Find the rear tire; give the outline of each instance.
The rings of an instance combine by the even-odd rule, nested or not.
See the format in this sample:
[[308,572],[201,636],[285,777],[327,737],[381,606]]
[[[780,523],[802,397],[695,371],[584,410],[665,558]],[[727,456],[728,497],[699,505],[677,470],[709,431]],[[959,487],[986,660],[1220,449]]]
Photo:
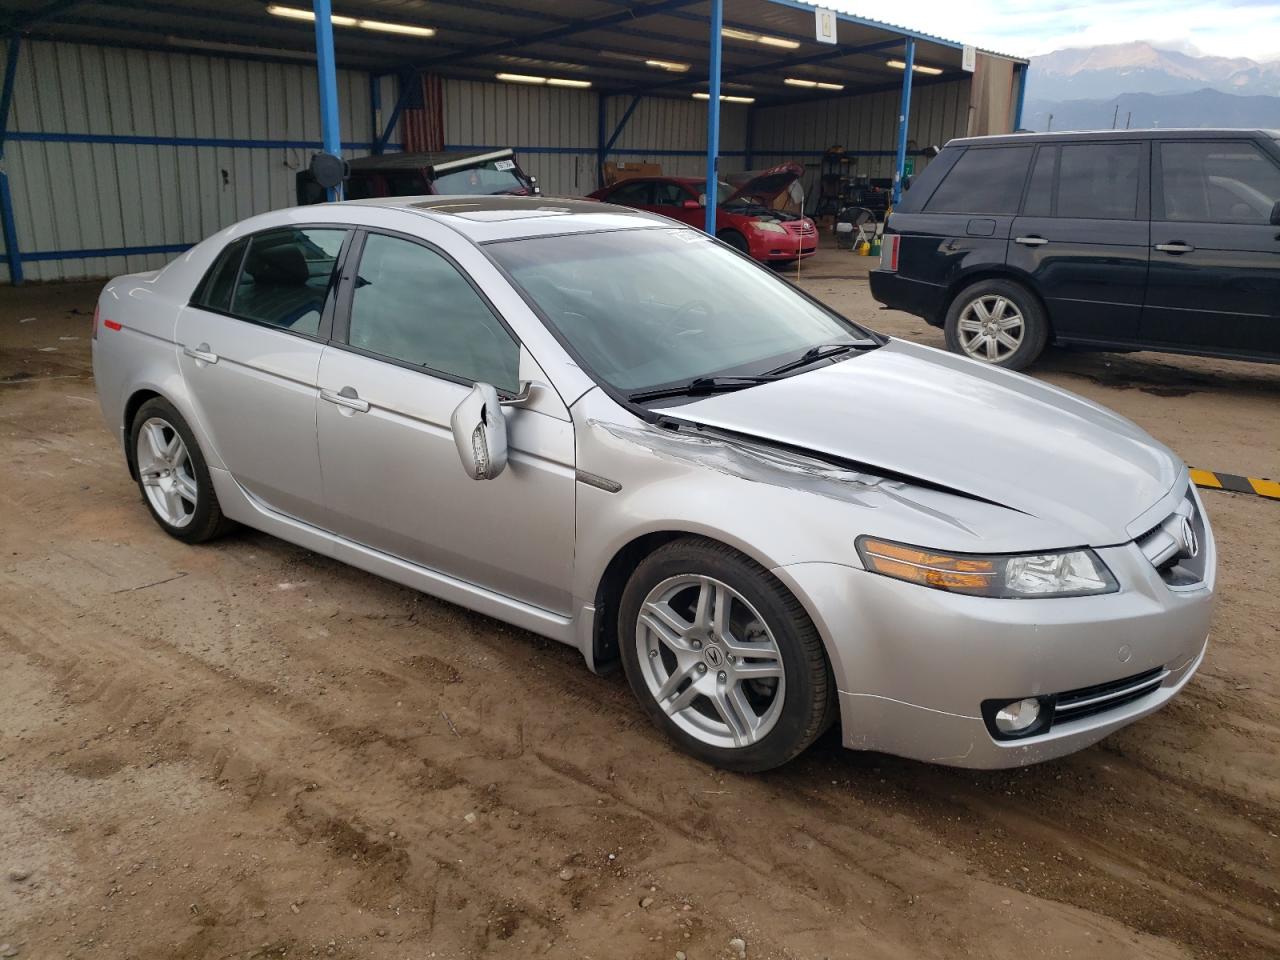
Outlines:
[[205,460],[188,425],[172,404],[163,398],[155,397],[141,404],[130,426],[130,449],[143,499],[156,522],[171,536],[188,543],[199,543],[215,538],[229,528],[231,523],[222,513]]
[[944,320],[946,343],[949,350],[990,365],[1020,371],[1033,363],[1042,352],[1049,338],[1048,318],[1040,301],[1024,286],[1011,280],[989,279],[976,282],[960,291],[950,304]]
[[750,255],[749,245],[744,235],[736,230],[727,229],[717,233],[717,238],[745,255]]
[[618,625],[621,659],[630,687],[654,723],[683,749],[703,761],[732,771],[757,772],[780,766],[797,756],[831,725],[836,715],[835,684],[818,631],[797,599],[770,572],[722,543],[688,536],[662,546],[639,564],[625,587],[619,606]]

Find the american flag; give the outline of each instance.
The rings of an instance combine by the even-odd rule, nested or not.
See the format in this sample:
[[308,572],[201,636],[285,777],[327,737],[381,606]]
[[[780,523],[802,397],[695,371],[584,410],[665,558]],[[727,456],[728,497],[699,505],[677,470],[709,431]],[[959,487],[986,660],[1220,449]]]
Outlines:
[[444,150],[443,99],[441,78],[434,74],[420,74],[414,79],[405,80],[411,85],[401,119],[403,148],[404,152],[435,152]]

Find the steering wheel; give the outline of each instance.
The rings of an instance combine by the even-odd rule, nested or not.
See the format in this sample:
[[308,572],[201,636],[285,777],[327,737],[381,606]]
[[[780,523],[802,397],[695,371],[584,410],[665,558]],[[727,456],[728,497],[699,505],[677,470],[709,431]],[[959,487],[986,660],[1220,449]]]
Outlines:
[[[687,301],[678,309],[672,318],[672,325],[678,328],[683,327],[695,312],[700,312],[707,318],[714,316],[714,309],[709,302],[699,299]],[[676,335],[681,336],[701,331],[693,329],[677,329]]]

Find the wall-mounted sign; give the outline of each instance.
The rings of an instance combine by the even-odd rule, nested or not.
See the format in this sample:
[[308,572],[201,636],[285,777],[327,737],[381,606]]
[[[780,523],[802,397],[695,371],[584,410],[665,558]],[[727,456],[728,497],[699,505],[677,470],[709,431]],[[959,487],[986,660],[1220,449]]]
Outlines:
[[835,11],[823,8],[815,8],[816,38],[818,42],[833,44],[837,44],[837,16]]
[[972,45],[964,45],[962,57],[962,67],[964,71],[970,72],[974,72],[976,68],[976,47]]

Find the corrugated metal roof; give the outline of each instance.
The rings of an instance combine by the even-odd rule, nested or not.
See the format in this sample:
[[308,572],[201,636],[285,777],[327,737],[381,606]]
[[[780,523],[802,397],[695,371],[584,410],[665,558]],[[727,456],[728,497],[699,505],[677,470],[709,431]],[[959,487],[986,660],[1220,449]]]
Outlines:
[[[334,30],[338,66],[384,74],[411,67],[463,79],[493,79],[497,71],[589,80],[597,91],[686,97],[707,85],[709,0],[559,0],[553,5],[532,5],[526,0],[334,0],[334,14],[436,29],[434,37],[413,37],[337,24]],[[785,77],[843,84],[847,94],[900,84],[901,72],[886,65],[908,35],[916,40],[916,63],[943,69],[943,77],[962,76],[960,43],[849,14],[839,13],[838,47],[816,42],[812,5],[802,0],[727,0],[721,74],[736,94],[748,92],[763,104],[813,99],[814,89],[784,85]],[[37,0],[10,0],[12,22],[35,35],[100,44],[298,61],[314,56],[314,26],[305,20],[269,15],[266,0],[85,0],[44,19],[31,20],[44,6]],[[281,4],[310,10],[310,0],[278,0]],[[680,73],[668,68],[677,64],[688,68]]]

